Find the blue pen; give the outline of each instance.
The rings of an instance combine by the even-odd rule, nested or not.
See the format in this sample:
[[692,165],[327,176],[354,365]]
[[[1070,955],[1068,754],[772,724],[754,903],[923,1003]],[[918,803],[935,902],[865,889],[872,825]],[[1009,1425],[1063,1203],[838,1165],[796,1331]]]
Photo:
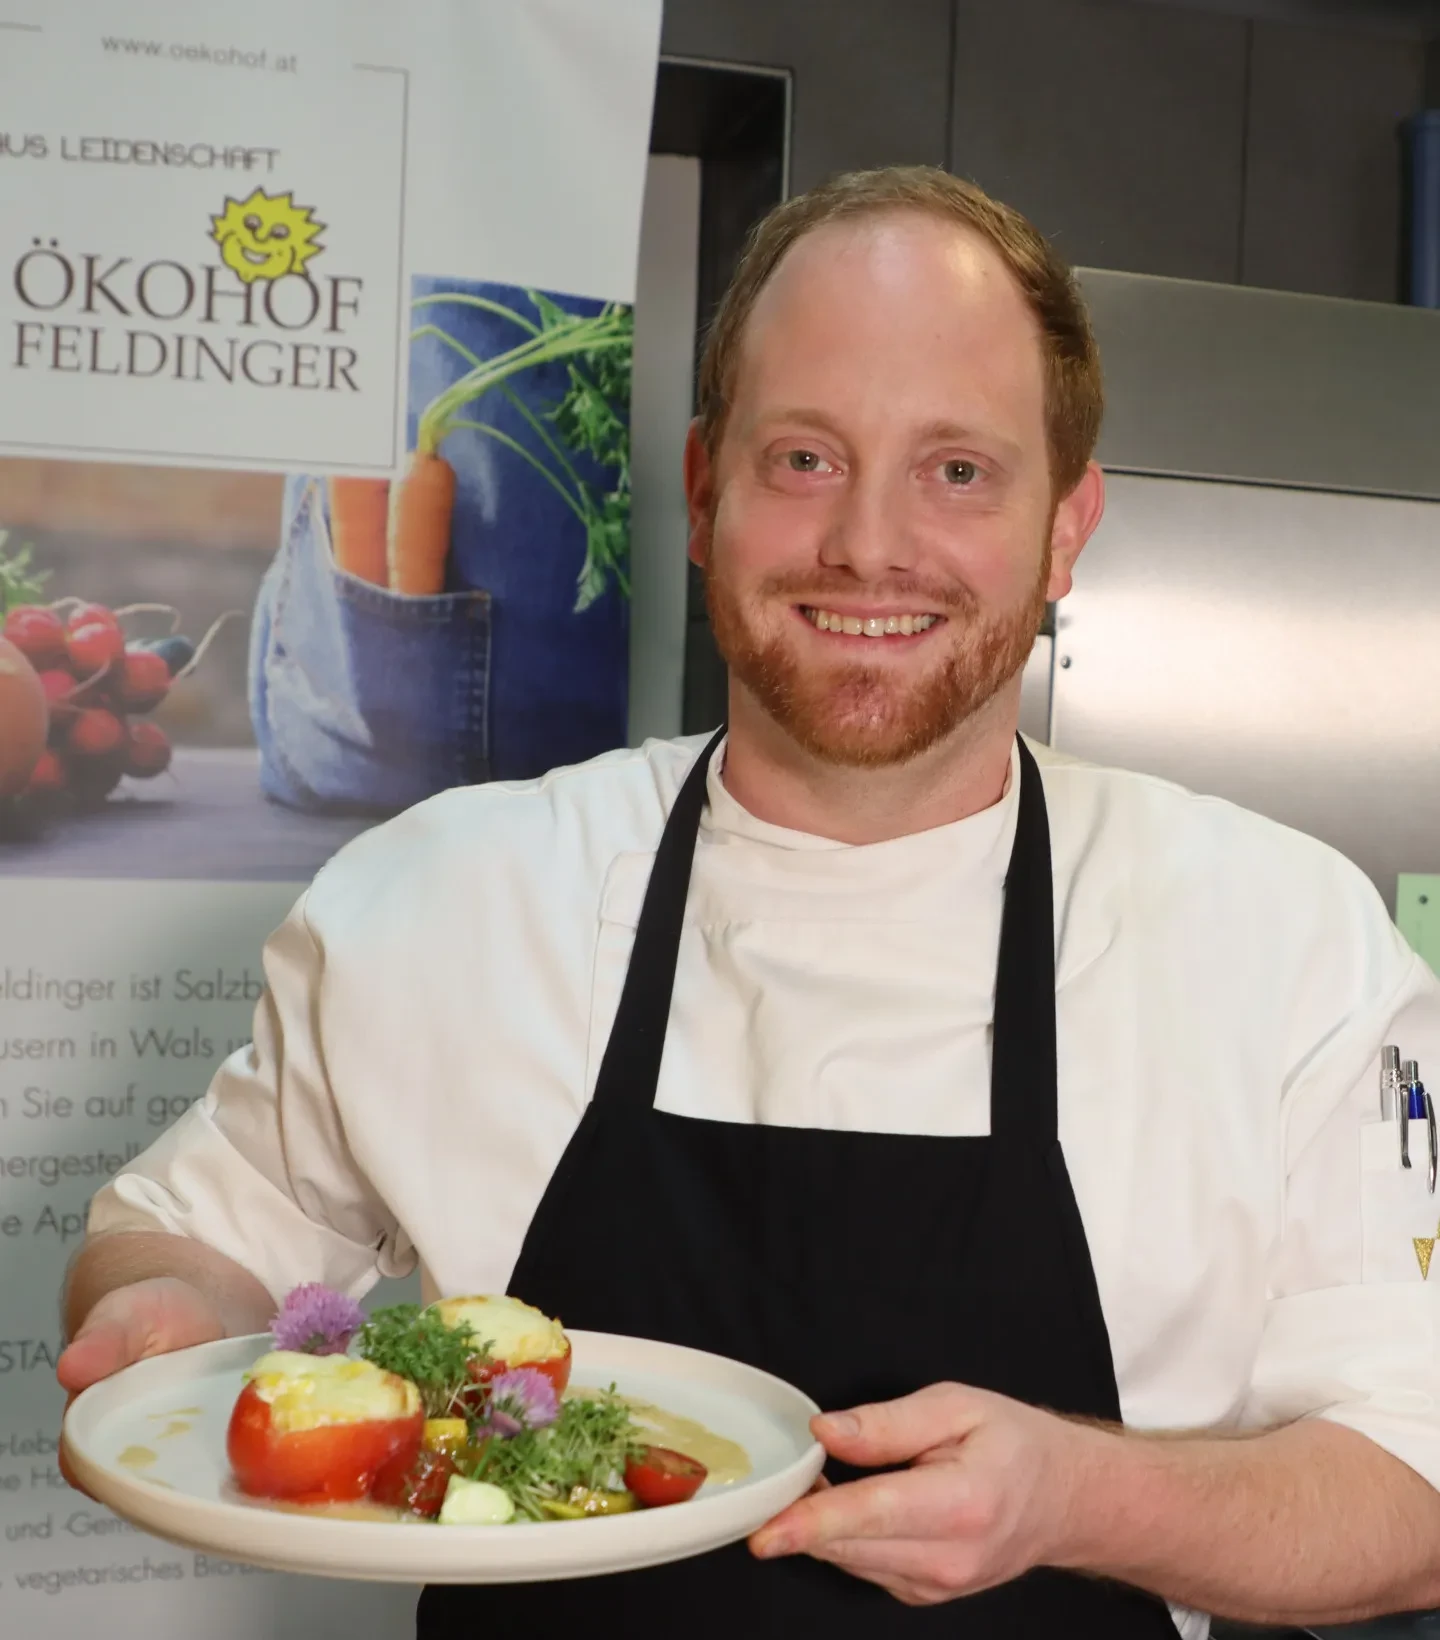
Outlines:
[[1408,1144],[1408,1120],[1420,1120],[1426,1122],[1428,1145],[1427,1192],[1434,1196],[1437,1185],[1437,1173],[1440,1169],[1440,1145],[1437,1141],[1437,1124],[1435,1108],[1419,1077],[1418,1064],[1414,1061],[1405,1061],[1402,1067],[1401,1082],[1405,1097],[1404,1117],[1401,1122],[1402,1142],[1402,1166],[1409,1167]]

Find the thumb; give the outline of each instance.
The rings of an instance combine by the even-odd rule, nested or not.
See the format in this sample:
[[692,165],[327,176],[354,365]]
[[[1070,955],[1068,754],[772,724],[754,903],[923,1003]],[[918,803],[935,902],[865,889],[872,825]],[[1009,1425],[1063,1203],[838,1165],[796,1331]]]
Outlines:
[[990,1398],[985,1393],[956,1384],[939,1384],[898,1399],[822,1415],[812,1420],[812,1432],[831,1455],[855,1465],[874,1466],[907,1462],[943,1444],[963,1440],[982,1422]]
[[201,1294],[183,1282],[168,1278],[157,1278],[110,1291],[97,1301],[56,1364],[57,1377],[63,1387],[73,1394],[139,1360],[224,1336],[224,1327],[217,1313]]
[[73,1395],[121,1369],[139,1356],[139,1348],[132,1348],[132,1329],[122,1320],[97,1317],[93,1313],[61,1354],[56,1365],[56,1373],[61,1386]]

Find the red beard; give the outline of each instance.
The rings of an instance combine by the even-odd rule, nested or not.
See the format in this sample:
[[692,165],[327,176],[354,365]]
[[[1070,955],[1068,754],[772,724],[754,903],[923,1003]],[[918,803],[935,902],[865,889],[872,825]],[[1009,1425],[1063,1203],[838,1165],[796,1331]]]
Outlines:
[[1048,541],[1031,595],[1013,609],[983,615],[968,588],[902,576],[866,589],[876,601],[942,612],[946,621],[925,644],[936,652],[921,675],[901,680],[891,665],[872,665],[861,659],[802,665],[794,635],[787,636],[784,623],[768,635],[754,611],[801,604],[818,609],[853,598],[856,582],[849,576],[787,574],[770,577],[758,587],[754,605],[746,607],[716,569],[713,540],[704,572],[707,605],[717,645],[731,672],[791,739],[819,760],[848,767],[882,767],[905,763],[937,744],[989,702],[1026,663],[1044,615],[1051,557]]

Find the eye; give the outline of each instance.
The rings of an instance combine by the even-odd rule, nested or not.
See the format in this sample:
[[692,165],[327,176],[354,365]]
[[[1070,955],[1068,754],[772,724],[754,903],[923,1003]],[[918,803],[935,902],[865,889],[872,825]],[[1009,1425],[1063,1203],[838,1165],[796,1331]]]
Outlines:
[[979,470],[975,463],[964,459],[953,459],[943,463],[941,469],[943,479],[946,484],[953,487],[971,487],[980,475]]
[[283,240],[289,237],[289,228],[283,224],[277,224],[271,230],[270,237],[274,240]]
[[243,224],[247,230],[253,233],[259,230],[261,226],[261,219],[256,215],[252,214],[246,216],[243,220]]
[[822,459],[816,452],[806,449],[792,449],[786,453],[785,460],[791,470],[802,473],[818,472],[824,463]]

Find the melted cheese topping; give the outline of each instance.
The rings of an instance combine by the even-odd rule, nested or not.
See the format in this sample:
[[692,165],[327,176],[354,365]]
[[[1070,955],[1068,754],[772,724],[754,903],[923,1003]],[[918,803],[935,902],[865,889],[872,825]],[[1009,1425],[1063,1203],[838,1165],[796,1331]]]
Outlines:
[[273,1351],[257,1360],[246,1375],[258,1394],[270,1406],[272,1427],[281,1432],[291,1432],[334,1424],[409,1418],[419,1412],[421,1403],[415,1384],[364,1361],[341,1355],[317,1356],[299,1352]]
[[567,1341],[560,1323],[547,1317],[535,1307],[509,1296],[472,1296],[442,1300],[434,1306],[447,1325],[453,1326],[463,1321],[471,1325],[476,1340],[488,1346],[493,1357],[512,1365],[548,1360],[565,1354]]

